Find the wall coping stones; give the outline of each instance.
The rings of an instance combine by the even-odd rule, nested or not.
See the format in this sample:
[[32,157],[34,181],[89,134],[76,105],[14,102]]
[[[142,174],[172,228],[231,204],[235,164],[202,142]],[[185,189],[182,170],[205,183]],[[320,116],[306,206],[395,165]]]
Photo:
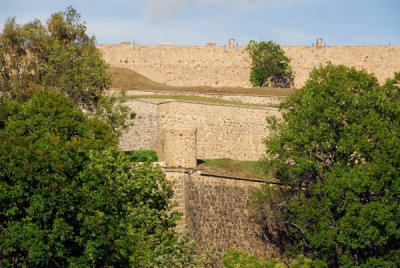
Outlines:
[[165,173],[178,173],[191,174],[191,169],[183,168],[162,168],[162,171]]
[[167,99],[161,102],[152,102],[147,100],[149,99],[144,99],[139,98],[135,99],[127,100],[126,102],[134,101],[138,101],[146,103],[151,103],[157,105],[158,105],[175,102],[186,103],[190,103],[203,105],[218,106],[232,107],[239,108],[246,108],[266,110],[274,110],[279,111],[279,108],[266,106],[267,107],[254,106],[243,104],[245,105],[239,105],[220,103],[213,103],[194,101],[179,100],[171,99]]
[[266,181],[267,180],[260,179],[248,178],[232,176],[227,175],[223,175],[211,173],[200,172],[199,174],[200,176],[215,177],[226,179],[234,180],[238,180],[247,181],[256,182],[265,183]]
[[[151,90],[141,89],[139,90],[126,90],[127,96],[131,96],[128,94],[129,92],[140,91],[154,93],[154,95],[164,95],[162,94],[169,95],[173,94],[176,95],[204,95],[225,96],[236,96],[257,97],[266,97],[266,98],[270,97],[285,98],[289,96],[277,95],[271,95],[243,94],[237,93],[239,94],[227,93],[207,93],[195,92],[181,91],[183,92],[177,91],[157,91]],[[120,89],[118,88],[111,88],[108,90],[113,91],[120,91]]]

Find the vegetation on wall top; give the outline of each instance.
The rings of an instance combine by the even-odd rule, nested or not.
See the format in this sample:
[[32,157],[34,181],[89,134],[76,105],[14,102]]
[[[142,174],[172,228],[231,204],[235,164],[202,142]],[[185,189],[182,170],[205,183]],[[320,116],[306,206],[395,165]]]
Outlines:
[[251,61],[250,77],[250,81],[253,86],[260,87],[264,87],[269,86],[281,88],[288,88],[292,86],[294,79],[292,70],[289,65],[290,59],[286,57],[284,52],[281,48],[279,44],[277,44],[272,41],[267,42],[263,41],[259,43],[251,39],[247,47]]

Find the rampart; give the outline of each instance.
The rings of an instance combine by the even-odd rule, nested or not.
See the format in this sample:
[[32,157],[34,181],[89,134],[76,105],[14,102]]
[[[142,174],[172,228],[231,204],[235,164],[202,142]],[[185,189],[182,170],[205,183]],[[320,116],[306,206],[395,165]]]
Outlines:
[[[231,86],[250,87],[249,78],[249,69],[250,63],[245,46],[210,46],[179,46],[163,45],[159,46],[133,45],[127,41],[117,45],[101,45],[99,49],[103,55],[104,60],[112,66],[131,69],[157,82],[177,86],[198,86],[202,85],[217,86]],[[306,81],[312,68],[329,63],[342,64],[359,69],[364,69],[370,73],[374,73],[381,84],[388,78],[392,78],[394,72],[400,71],[400,46],[281,46],[291,60],[290,64],[295,74],[294,87],[301,87]]]
[[197,242],[202,244],[209,248],[214,248],[218,259],[220,262],[225,251],[234,246],[239,249],[244,249],[249,253],[267,259],[274,257],[279,257],[279,250],[266,240],[261,226],[256,223],[252,212],[247,203],[254,191],[261,188],[262,182],[260,181],[223,177],[209,174],[193,173],[192,174],[170,170],[165,173],[168,179],[175,182],[175,200],[178,204],[177,210],[183,214],[183,219],[179,222],[177,230],[182,231],[187,231]]
[[[266,125],[266,115],[280,117],[280,112],[275,108],[243,106],[178,101],[172,100],[132,100],[126,103],[136,115],[133,128],[120,139],[120,147],[124,150],[155,149],[159,151],[160,145],[164,145],[164,151],[173,152],[182,152],[184,147],[188,157],[194,154],[188,148],[196,148],[196,159],[229,158],[237,160],[258,160],[265,154],[265,146],[262,140],[269,134]],[[190,144],[189,136],[192,132],[195,143]],[[178,159],[163,159],[165,161],[171,160],[171,163],[179,163]]]

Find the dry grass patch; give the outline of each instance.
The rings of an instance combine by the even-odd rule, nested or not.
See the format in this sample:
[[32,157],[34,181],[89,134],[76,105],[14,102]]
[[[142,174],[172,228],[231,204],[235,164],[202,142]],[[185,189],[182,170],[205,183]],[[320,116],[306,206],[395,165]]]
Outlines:
[[199,160],[199,164],[196,168],[196,170],[200,170],[206,173],[210,173],[214,174],[230,176],[237,177],[257,179],[262,179],[267,180],[267,178],[264,169],[259,162],[255,161],[243,161],[228,159],[209,159]]
[[108,71],[111,75],[112,83],[111,87],[128,90],[139,90],[162,91],[190,92],[208,94],[206,93],[217,94],[243,94],[254,95],[277,96],[289,96],[294,93],[297,89],[289,88],[274,88],[270,87],[266,88],[252,88],[230,87],[221,87],[199,86],[190,87],[186,86],[184,87],[170,86],[153,81],[142,75],[134,71],[128,69],[112,67]]

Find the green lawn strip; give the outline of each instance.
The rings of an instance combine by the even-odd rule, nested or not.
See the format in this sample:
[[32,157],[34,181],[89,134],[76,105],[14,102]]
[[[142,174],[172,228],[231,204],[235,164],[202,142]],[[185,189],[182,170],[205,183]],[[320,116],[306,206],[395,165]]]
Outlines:
[[144,162],[146,161],[157,162],[158,160],[156,152],[153,150],[136,150],[134,151],[125,151],[124,153],[129,156],[130,156],[132,161],[137,162]]
[[118,97],[124,100],[135,99],[170,99],[186,101],[202,102],[211,103],[223,104],[238,105],[243,106],[264,107],[275,107],[277,106],[269,105],[253,104],[249,104],[238,101],[233,101],[215,98],[204,97],[200,96],[180,95],[135,95],[131,96],[126,96]]
[[223,158],[224,159],[205,159],[199,160],[199,164],[196,169],[208,173],[237,177],[249,178],[258,179],[267,179],[266,175],[263,168],[258,161],[242,161]]

